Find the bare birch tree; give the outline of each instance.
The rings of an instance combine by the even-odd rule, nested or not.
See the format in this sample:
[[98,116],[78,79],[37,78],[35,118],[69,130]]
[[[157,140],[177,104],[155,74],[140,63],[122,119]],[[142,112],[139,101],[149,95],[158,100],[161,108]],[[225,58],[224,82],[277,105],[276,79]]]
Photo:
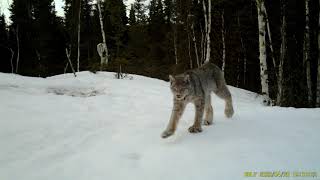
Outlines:
[[99,13],[99,18],[100,22],[101,32],[103,42],[98,44],[97,46],[97,50],[100,57],[100,70],[102,70],[103,65],[106,64],[107,66],[108,62],[108,56],[109,58],[108,49],[106,43],[105,31],[104,30],[102,14],[101,9],[101,0],[97,0],[97,4]]
[[173,39],[174,47],[175,61],[176,66],[178,64],[178,60],[177,47],[177,36],[176,38],[177,34],[176,30],[177,32],[176,27],[177,29],[176,25],[175,23],[174,28],[174,30],[173,37],[174,35]]
[[9,49],[11,53],[10,63],[11,65],[11,73],[14,73],[13,58],[14,56],[14,51],[11,49],[13,48],[9,48]]
[[[280,54],[278,70],[278,80],[277,78],[278,84],[277,100],[277,104],[280,105],[281,105],[281,102],[283,94],[283,68],[285,55],[287,50],[286,47],[287,42],[286,37],[286,27],[287,29],[286,18],[284,14],[282,16],[281,34],[281,41]],[[285,9],[285,5],[283,5],[282,9]]]
[[72,15],[74,15],[73,19],[74,17],[74,22],[75,22],[77,23],[73,25],[77,28],[74,29],[77,29],[77,72],[81,71],[80,70],[80,29],[81,21],[80,23],[81,13],[81,0],[73,0],[73,5],[76,7],[72,7],[75,9],[75,13]]
[[[320,10],[319,13],[318,28],[318,49],[319,47],[318,52],[319,52],[318,55],[318,63],[317,72],[318,70],[317,75],[317,86],[316,99],[316,103],[317,107],[320,107]],[[320,0],[319,0],[319,4],[320,4]]]
[[226,59],[226,53],[225,38],[225,27],[224,23],[225,25],[224,20],[224,10],[222,10],[221,17],[221,28],[222,44],[222,51],[223,49],[222,54],[222,72],[224,73],[225,69],[226,61],[225,63]]
[[211,49],[210,40],[211,24],[211,0],[208,0],[208,7],[207,9],[206,4],[204,0],[203,0],[202,4],[203,4],[204,15],[205,21],[205,29],[206,37],[205,35],[206,47],[206,51],[205,56],[204,63],[206,63],[210,61],[210,55]]
[[264,0],[256,0],[257,9],[258,13],[258,17],[259,35],[259,47],[260,57],[259,55],[260,63],[260,70],[261,88],[261,92],[264,97],[264,101],[268,104],[270,102],[269,93],[268,77],[267,66],[266,47],[266,23],[265,19],[266,19],[265,13]]
[[15,73],[18,73],[19,62],[20,54],[20,49],[19,34],[19,27],[17,24],[16,33],[15,31],[16,36],[17,46],[17,53],[16,64]]
[[310,15],[309,6],[310,0],[305,0],[305,11],[306,15],[305,23],[304,42],[304,48],[303,50],[304,54],[303,59],[303,63],[305,67],[307,80],[307,85],[308,101],[309,106],[312,100],[312,95],[311,80],[310,61],[310,43],[311,43],[310,39],[310,35],[309,18],[309,13]]
[[198,51],[197,43],[194,29],[194,25],[193,23],[191,27],[192,31],[192,38],[194,46],[195,55],[196,57],[196,61],[199,68],[200,66]]
[[[264,4],[262,8],[263,8],[263,10],[265,13],[265,18],[267,29],[268,36],[270,45],[269,45],[271,53],[271,56],[274,68],[276,69],[277,65],[276,62],[275,57],[272,40],[272,33],[271,33],[269,20],[268,13],[266,9],[265,4]],[[277,72],[276,75],[277,77]]]
[[187,33],[188,45],[188,49],[189,61],[190,69],[193,69],[193,65],[191,51],[191,42],[190,38],[192,22],[191,23],[191,27],[190,24],[190,20],[191,22],[193,18],[191,17],[193,17],[190,13],[190,11],[187,17]]
[[200,61],[201,61],[198,65],[199,68],[200,66],[204,60],[205,58],[205,47],[204,49],[205,45],[205,38],[203,29],[201,24],[200,23],[201,37],[201,42],[200,47],[201,53],[201,57]]

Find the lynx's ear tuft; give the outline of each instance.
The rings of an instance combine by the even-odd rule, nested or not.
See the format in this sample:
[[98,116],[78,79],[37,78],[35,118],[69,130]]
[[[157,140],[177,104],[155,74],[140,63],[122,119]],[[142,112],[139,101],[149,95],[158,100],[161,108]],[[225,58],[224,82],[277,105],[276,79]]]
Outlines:
[[169,78],[170,82],[176,81],[175,80],[174,76],[170,75],[169,74]]
[[190,82],[190,78],[189,74],[188,74],[184,76],[184,81],[186,82]]

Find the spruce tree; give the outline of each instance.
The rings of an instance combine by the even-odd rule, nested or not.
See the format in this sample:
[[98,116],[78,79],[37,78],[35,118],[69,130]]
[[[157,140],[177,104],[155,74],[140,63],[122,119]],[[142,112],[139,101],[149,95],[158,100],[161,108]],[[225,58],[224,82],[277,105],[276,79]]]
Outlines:
[[129,15],[129,19],[128,20],[130,25],[135,25],[136,21],[136,14],[135,9],[133,4],[131,4]]

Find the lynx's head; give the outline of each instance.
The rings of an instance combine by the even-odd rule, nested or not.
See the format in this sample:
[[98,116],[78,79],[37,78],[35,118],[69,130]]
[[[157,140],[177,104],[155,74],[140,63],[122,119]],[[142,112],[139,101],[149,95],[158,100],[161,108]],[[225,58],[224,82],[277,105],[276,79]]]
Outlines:
[[189,96],[190,90],[190,76],[187,74],[183,74],[175,76],[169,75],[170,83],[171,84],[170,87],[173,94],[174,98],[178,100],[183,100],[188,94]]

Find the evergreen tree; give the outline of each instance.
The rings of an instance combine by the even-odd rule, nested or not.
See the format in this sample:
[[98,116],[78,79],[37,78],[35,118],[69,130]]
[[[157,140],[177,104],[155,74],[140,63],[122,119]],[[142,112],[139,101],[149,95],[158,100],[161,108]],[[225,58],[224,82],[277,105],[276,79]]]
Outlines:
[[11,60],[12,60],[11,58],[13,51],[10,47],[8,41],[8,34],[4,15],[2,15],[4,14],[0,15],[0,52],[1,56],[0,65],[0,72],[12,72]]
[[126,26],[128,22],[128,19],[127,19],[125,6],[123,2],[123,0],[107,0],[109,1],[104,1],[103,6],[104,11],[103,13],[105,30],[106,32],[106,39],[109,51],[110,50],[111,57],[117,57],[121,56],[123,48],[126,46],[127,42],[127,28]]
[[[304,6],[304,2],[297,0],[282,0],[281,3],[283,20],[282,21],[282,45],[280,62],[279,71],[280,69],[279,77],[279,87],[278,104],[281,106],[285,106],[302,107],[307,105],[307,93],[305,72],[303,69],[303,54],[302,50],[303,48],[304,28],[303,23],[304,25],[304,8],[299,8]],[[302,17],[301,19],[297,19],[297,17]]]
[[3,14],[1,15],[0,16],[0,42],[2,43],[7,41],[8,36],[6,28],[6,24],[4,14]]
[[137,23],[141,24],[145,24],[147,20],[146,13],[146,8],[144,4],[146,0],[135,0],[134,5],[134,6],[136,13],[136,19]]
[[10,27],[14,33],[15,39],[15,67],[16,67],[15,72],[24,75],[32,75],[39,76],[34,67],[37,67],[37,63],[36,56],[34,48],[34,35],[35,31],[33,18],[35,17],[32,10],[34,6],[32,0],[27,0],[23,1],[19,0],[14,0],[11,5],[10,9],[11,13],[10,20],[11,18],[12,23]]
[[136,21],[136,14],[135,9],[133,4],[131,4],[131,6],[129,14],[129,19],[128,20],[130,25],[135,25]]
[[170,24],[172,19],[173,19],[173,15],[174,11],[173,1],[171,0],[164,0],[164,11],[165,19],[167,24]]

